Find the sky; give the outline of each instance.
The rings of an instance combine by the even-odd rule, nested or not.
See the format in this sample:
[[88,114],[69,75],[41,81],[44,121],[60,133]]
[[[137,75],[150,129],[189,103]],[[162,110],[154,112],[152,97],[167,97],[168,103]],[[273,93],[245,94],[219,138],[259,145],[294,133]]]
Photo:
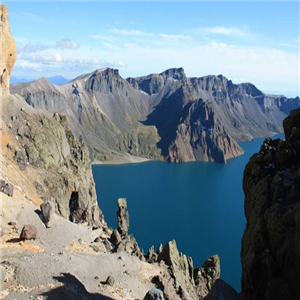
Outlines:
[[17,50],[17,61],[11,75],[21,78],[37,78],[61,75],[69,79],[100,68],[110,67],[118,69],[122,77],[134,77],[157,73],[173,67],[183,67],[188,77],[197,77],[221,74],[230,79],[235,83],[250,82],[266,93],[281,94],[291,97],[299,95],[299,1],[253,1],[249,2],[241,1],[208,1],[154,1],[150,2],[132,1],[64,1],[60,2],[48,1],[1,1],[1,2],[7,5],[11,32],[16,42]]

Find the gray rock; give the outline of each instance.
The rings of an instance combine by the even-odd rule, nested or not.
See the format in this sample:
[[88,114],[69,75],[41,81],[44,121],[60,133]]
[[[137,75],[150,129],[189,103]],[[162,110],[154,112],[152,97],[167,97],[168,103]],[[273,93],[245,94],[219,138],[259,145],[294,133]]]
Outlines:
[[213,285],[212,288],[209,293],[204,299],[205,300],[238,300],[240,299],[239,295],[234,288],[233,288],[221,279],[217,279]]
[[111,239],[112,244],[116,245],[120,243],[122,240],[120,235],[118,231],[116,230],[114,230],[111,235],[110,239]]
[[105,283],[108,285],[112,286],[112,288],[115,284],[115,278],[111,275],[109,276],[108,276]]
[[9,150],[13,150],[13,146],[10,142],[9,144],[8,142],[7,147]]
[[129,223],[129,215],[127,209],[127,203],[126,198],[119,198],[117,202],[118,206],[117,217],[118,221],[118,225],[117,227],[118,231],[120,234],[122,239],[126,239],[128,237]]
[[36,239],[37,237],[37,230],[36,226],[35,226],[31,224],[26,224],[23,228],[20,235],[20,239],[27,240]]
[[40,207],[42,214],[43,218],[43,222],[44,222],[47,228],[49,228],[52,226],[54,213],[55,211],[54,204],[50,201],[46,201],[40,205]]
[[14,187],[13,184],[9,183],[6,183],[3,189],[3,193],[11,197],[13,196]]
[[149,290],[143,299],[144,300],[164,300],[164,296],[162,291],[161,290],[156,288],[151,288],[153,289]]

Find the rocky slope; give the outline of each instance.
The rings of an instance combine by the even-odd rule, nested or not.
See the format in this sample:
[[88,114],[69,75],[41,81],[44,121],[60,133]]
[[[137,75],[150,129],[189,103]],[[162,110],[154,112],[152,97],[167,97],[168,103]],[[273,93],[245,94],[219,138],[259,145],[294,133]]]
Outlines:
[[245,195],[245,212],[247,223],[243,237],[241,254],[242,264],[242,299],[300,299],[299,271],[300,267],[300,205],[299,201],[300,187],[300,109],[291,112],[289,116],[283,122],[285,140],[276,140],[266,139],[261,147],[260,151],[251,158],[244,172],[243,187]]
[[[7,17],[7,9],[5,5],[1,7],[1,42],[4,46],[1,50],[1,65],[6,67],[1,76],[1,118],[1,177],[7,182],[18,184],[23,177],[27,182],[23,197],[38,204],[42,201],[51,200],[55,203],[56,211],[61,215],[75,222],[88,222],[97,226],[105,226],[102,213],[98,207],[89,156],[88,148],[80,137],[76,139],[69,127],[68,118],[56,112],[53,117],[46,112],[35,110],[25,102],[23,98],[9,94],[9,78],[15,59],[16,47],[10,32]],[[4,52],[9,50],[9,53]]]
[[299,98],[291,99],[281,96],[274,96],[264,94],[251,84],[244,84],[236,85],[222,76],[208,76],[200,78],[187,78],[183,69],[170,69],[160,74],[154,74],[144,77],[123,79],[117,70],[107,68],[83,75],[64,85],[55,86],[44,78],[30,83],[14,84],[11,88],[12,93],[22,95],[32,107],[44,109],[53,114],[58,111],[69,116],[70,126],[76,137],[82,135],[88,146],[93,160],[110,161],[114,158],[125,154],[157,160],[165,160],[177,162],[186,161],[209,161],[224,162],[228,159],[242,154],[242,149],[237,145],[236,141],[252,139],[254,137],[270,135],[282,131],[281,123],[290,110],[300,106]]

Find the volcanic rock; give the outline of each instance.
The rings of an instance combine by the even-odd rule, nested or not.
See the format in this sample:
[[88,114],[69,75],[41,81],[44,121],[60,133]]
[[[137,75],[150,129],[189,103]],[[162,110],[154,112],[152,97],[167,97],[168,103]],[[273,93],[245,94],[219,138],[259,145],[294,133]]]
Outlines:
[[36,226],[35,226],[31,224],[26,224],[22,229],[20,237],[20,239],[27,240],[36,239],[37,237],[37,230]]

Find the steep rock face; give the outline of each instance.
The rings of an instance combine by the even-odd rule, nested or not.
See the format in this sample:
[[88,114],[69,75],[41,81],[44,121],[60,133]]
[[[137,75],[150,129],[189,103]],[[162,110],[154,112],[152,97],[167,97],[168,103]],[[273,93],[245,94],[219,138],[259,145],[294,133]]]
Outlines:
[[203,102],[201,99],[193,102],[187,109],[187,112],[181,119],[176,132],[176,138],[169,148],[169,160],[177,162],[184,161],[214,161],[224,163],[229,159],[242,154],[243,150],[238,145],[227,133],[223,125],[218,120],[215,115],[212,105],[209,101]]
[[9,91],[9,86],[10,76],[14,65],[16,60],[16,48],[14,39],[13,39],[10,31],[9,26],[7,11],[7,5],[1,5],[0,8],[1,19],[0,26],[1,45],[0,58],[0,80],[1,92],[0,94],[5,93]]
[[46,114],[38,112],[30,112],[23,109],[17,116],[11,117],[11,122],[9,123],[10,131],[15,138],[14,159],[22,172],[27,168],[34,168],[39,175],[35,182],[35,186],[42,200],[46,201],[50,200],[55,203],[56,211],[64,217],[69,219],[74,222],[86,222],[98,226],[104,225],[103,215],[98,207],[95,190],[95,186],[92,175],[88,149],[81,137],[78,142],[69,128],[67,117],[58,113],[51,118]]
[[258,154],[253,155],[246,167],[244,172],[243,187],[245,195],[245,215],[248,222],[243,236],[241,256],[243,273],[242,278],[242,295],[244,299],[300,299],[299,271],[300,267],[300,206],[299,202],[300,186],[300,109],[291,112],[290,116],[285,119],[283,123],[286,140],[273,140],[269,138],[265,140]]

